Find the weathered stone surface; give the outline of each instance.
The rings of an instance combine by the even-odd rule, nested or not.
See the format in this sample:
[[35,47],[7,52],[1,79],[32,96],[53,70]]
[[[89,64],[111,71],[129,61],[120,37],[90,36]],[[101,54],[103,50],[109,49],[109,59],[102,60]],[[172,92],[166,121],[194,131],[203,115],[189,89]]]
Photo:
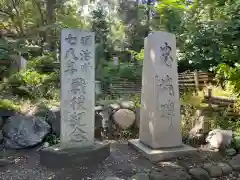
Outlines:
[[162,172],[151,172],[149,175],[150,179],[153,180],[191,180],[191,176],[189,176],[186,172],[180,171],[179,172],[175,171],[166,171]]
[[228,156],[233,156],[237,154],[235,153],[237,153],[235,149],[231,148],[227,149],[225,150],[227,151],[225,151]]
[[95,168],[96,164],[97,165],[109,156],[110,150],[110,145],[105,143],[95,142],[95,144],[91,146],[87,147],[83,147],[65,148],[60,146],[60,144],[48,147],[41,150],[40,151],[40,160],[41,164],[50,168],[71,168],[79,166],[80,167],[84,166],[88,169]]
[[4,138],[4,146],[8,148],[20,149],[25,148],[31,147],[36,145],[39,144],[50,131],[50,127],[48,123],[46,123],[44,118],[40,117],[36,117],[19,115],[16,115],[9,118],[4,126],[3,130]]
[[233,169],[235,171],[240,171],[240,154],[238,154],[238,155],[233,157],[229,162],[229,164]]
[[12,110],[8,110],[3,108],[0,108],[0,117],[8,117],[13,116],[17,113],[16,112]]
[[135,113],[133,111],[126,109],[120,109],[113,114],[113,118],[115,122],[119,127],[123,129],[127,129],[132,126],[135,121]]
[[183,144],[181,146],[169,148],[155,149],[150,148],[150,147],[145,145],[138,139],[131,139],[133,140],[129,140],[129,145],[131,146],[141,153],[141,154],[152,162],[154,163],[165,160],[165,161],[170,159],[189,155],[190,154],[197,151],[197,149],[187,145]]
[[131,180],[150,180],[149,177],[149,175],[145,173],[138,173],[136,174],[129,179]]
[[221,169],[223,173],[223,175],[227,175],[232,172],[232,169],[228,164],[221,162],[217,164]]
[[65,145],[73,147],[80,147],[78,146],[85,147],[90,146],[94,144],[94,136],[95,96],[95,36],[94,32],[89,32],[78,29],[71,29],[62,29],[61,32],[61,101],[61,135],[60,142]]
[[13,163],[14,162],[7,159],[0,159],[0,167],[3,167]]
[[35,116],[44,117],[47,123],[49,123],[51,127],[53,132],[59,137],[60,135],[60,120],[61,116],[60,111],[60,107],[56,106],[54,106],[50,108],[40,106],[36,106],[31,109],[31,110],[26,113],[27,116]]
[[102,106],[98,105],[100,106],[95,106],[94,110],[97,111],[102,111],[103,110],[103,106]]
[[135,123],[135,125],[138,129],[140,126],[140,107],[137,107],[135,110],[135,114],[136,118]]
[[3,131],[1,129],[0,132],[0,143],[2,143],[4,139],[3,135]]
[[204,134],[209,132],[210,131],[210,127],[209,120],[206,120],[205,116],[199,116],[199,118],[198,116],[195,124],[194,127],[190,130],[189,135],[194,136],[196,134]]
[[51,126],[53,132],[58,136],[60,136],[61,126],[61,116],[60,107],[54,107],[50,108],[47,112],[46,116],[46,120]]
[[206,138],[206,142],[208,142],[211,148],[215,148],[217,149],[224,148],[230,145],[230,144],[232,140],[232,136],[233,132],[230,130],[225,130],[217,129],[213,129],[215,130],[210,131],[207,137]]
[[189,172],[193,177],[194,179],[199,180],[211,180],[211,178],[206,170],[205,170],[201,168],[193,168],[189,170]]
[[143,62],[142,84],[141,105],[141,111],[140,116],[141,122],[139,136],[140,141],[144,144],[154,149],[176,147],[182,145],[182,140],[180,124],[181,119],[180,112],[180,103],[178,81],[176,54],[176,38],[174,34],[163,32],[153,32],[145,38],[144,48],[145,50],[145,59]]
[[135,106],[135,105],[133,101],[122,101],[120,104],[121,108],[126,109],[128,109],[133,110]]
[[222,176],[223,173],[221,167],[219,166],[214,165],[211,163],[205,163],[203,166],[203,167],[207,172],[208,170],[209,175],[212,177],[218,177]]
[[120,109],[120,105],[116,103],[114,104],[110,104],[109,106],[112,110],[116,110]]

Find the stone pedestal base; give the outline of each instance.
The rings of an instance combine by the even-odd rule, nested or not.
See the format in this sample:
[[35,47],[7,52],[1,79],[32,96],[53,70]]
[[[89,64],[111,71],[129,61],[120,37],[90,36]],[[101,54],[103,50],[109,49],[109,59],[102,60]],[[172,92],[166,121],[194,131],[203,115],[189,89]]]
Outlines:
[[138,139],[132,139],[134,140],[129,140],[129,145],[131,146],[141,153],[141,154],[152,162],[156,162],[166,160],[180,156],[188,155],[188,154],[192,152],[196,152],[197,149],[183,144],[182,146],[172,148],[156,149],[152,149],[149,147],[140,142],[140,140]]
[[40,152],[40,163],[45,166],[49,168],[65,168],[69,169],[73,168],[92,169],[92,168],[100,163],[109,156],[110,152],[110,145],[106,143],[99,142],[95,142],[93,146],[81,148],[82,147],[66,148],[62,148],[59,144],[57,145],[42,149]]

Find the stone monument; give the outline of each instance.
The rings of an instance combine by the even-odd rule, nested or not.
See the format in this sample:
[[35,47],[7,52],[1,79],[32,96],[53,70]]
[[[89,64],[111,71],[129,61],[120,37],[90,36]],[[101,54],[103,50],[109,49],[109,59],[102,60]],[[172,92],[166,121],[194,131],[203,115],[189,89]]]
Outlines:
[[60,144],[41,150],[41,163],[50,166],[58,166],[62,167],[63,163],[66,166],[96,164],[106,158],[109,154],[109,145],[95,141],[94,139],[95,97],[95,35],[91,32],[86,32],[76,29],[63,29],[61,35],[61,123]]
[[190,151],[195,151],[195,149],[189,146],[182,144],[181,130],[180,125],[181,118],[180,113],[180,104],[179,95],[178,78],[176,56],[176,42],[175,35],[165,32],[154,32],[145,38],[144,49],[144,57],[142,79],[141,107],[140,112],[140,126],[139,139],[131,140],[128,142],[152,161],[158,161],[168,159]]

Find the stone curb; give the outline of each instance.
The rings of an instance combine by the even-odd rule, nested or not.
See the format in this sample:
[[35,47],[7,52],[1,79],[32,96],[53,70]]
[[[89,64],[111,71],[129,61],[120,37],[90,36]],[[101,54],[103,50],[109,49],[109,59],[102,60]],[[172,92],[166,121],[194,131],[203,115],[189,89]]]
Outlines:
[[[189,168],[188,171],[177,172],[169,171],[165,171],[159,172],[161,171],[156,171],[149,173],[138,173],[131,177],[130,180],[167,180],[165,179],[172,180],[188,180],[192,178],[195,180],[205,180],[218,179],[219,177],[226,176],[230,174],[235,171],[240,171],[240,154],[236,155],[238,156],[235,156],[230,160],[226,162],[210,163],[204,163],[202,166],[193,168]],[[116,179],[117,180],[117,176]]]

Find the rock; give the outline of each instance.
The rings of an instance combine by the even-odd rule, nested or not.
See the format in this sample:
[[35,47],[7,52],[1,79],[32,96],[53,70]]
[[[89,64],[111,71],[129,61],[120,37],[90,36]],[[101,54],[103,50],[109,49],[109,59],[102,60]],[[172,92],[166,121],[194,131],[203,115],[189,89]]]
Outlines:
[[51,108],[50,109],[44,106],[35,106],[32,110],[25,114],[28,116],[33,116],[44,117],[47,123],[50,124],[51,127],[53,132],[59,137],[60,135],[60,128],[61,130],[60,123],[61,116],[60,111],[60,107],[56,106],[55,106]]
[[52,130],[58,137],[60,136],[61,128],[61,116],[60,107],[55,107],[57,106],[50,108],[47,112],[46,110],[46,114],[45,116],[46,120],[50,125],[52,129]]
[[136,118],[135,122],[135,126],[138,128],[140,128],[140,107],[137,107],[135,111]]
[[95,106],[95,111],[102,111],[103,110],[103,106]]
[[189,170],[189,172],[193,177],[194,179],[199,180],[211,180],[211,178],[206,170],[205,170],[201,168],[193,168]]
[[239,154],[235,156],[229,161],[229,165],[233,168],[234,171],[240,171],[240,154]]
[[8,110],[3,108],[0,108],[0,117],[8,117],[13,116],[17,113],[16,112],[12,110]]
[[162,172],[152,172],[149,174],[149,178],[152,180],[191,180],[191,176],[189,176],[186,172],[180,171],[166,171]]
[[116,177],[109,177],[104,180],[125,180],[117,177]]
[[210,130],[210,125],[208,120],[206,120],[205,116],[201,116],[199,117],[198,117],[194,126],[194,127],[190,130],[189,135],[194,136],[196,134],[205,134],[209,132]]
[[214,165],[211,163],[205,163],[203,166],[204,169],[208,172],[211,177],[218,177],[222,176],[222,172],[223,174],[221,167],[219,166]]
[[223,149],[229,146],[230,145],[233,138],[233,132],[230,130],[223,130],[219,129],[215,129],[211,131],[210,131],[207,137],[206,138],[206,142],[208,142],[211,148],[222,149],[223,147]]
[[233,156],[237,154],[235,153],[237,153],[235,149],[231,148],[227,149],[225,150],[227,151],[225,151],[228,156]]
[[41,143],[45,136],[49,133],[51,128],[48,123],[45,122],[44,118],[40,117],[26,116],[20,115],[17,115],[10,117],[5,124],[3,129],[4,139],[4,146],[8,148],[18,149],[29,148],[27,147],[32,147],[40,143]]
[[133,110],[135,106],[134,102],[132,101],[124,101],[120,103],[121,108],[126,109],[128,109]]
[[137,174],[131,177],[130,180],[150,180],[148,174],[144,173],[137,173]]
[[0,118],[0,131],[2,129],[5,123],[5,121],[3,117],[1,115]]
[[232,171],[232,169],[228,164],[220,162],[220,163],[217,164],[221,169],[223,173],[223,175],[227,175],[231,173]]
[[120,109],[113,114],[113,118],[115,122],[119,127],[123,129],[127,129],[132,126],[135,121],[135,113],[133,111],[126,109]]
[[3,167],[13,163],[14,162],[7,159],[0,159],[0,167]]
[[110,104],[109,106],[112,110],[116,110],[120,109],[120,105],[118,104]]
[[0,145],[2,143],[4,139],[3,135],[3,131],[1,129],[0,132]]

